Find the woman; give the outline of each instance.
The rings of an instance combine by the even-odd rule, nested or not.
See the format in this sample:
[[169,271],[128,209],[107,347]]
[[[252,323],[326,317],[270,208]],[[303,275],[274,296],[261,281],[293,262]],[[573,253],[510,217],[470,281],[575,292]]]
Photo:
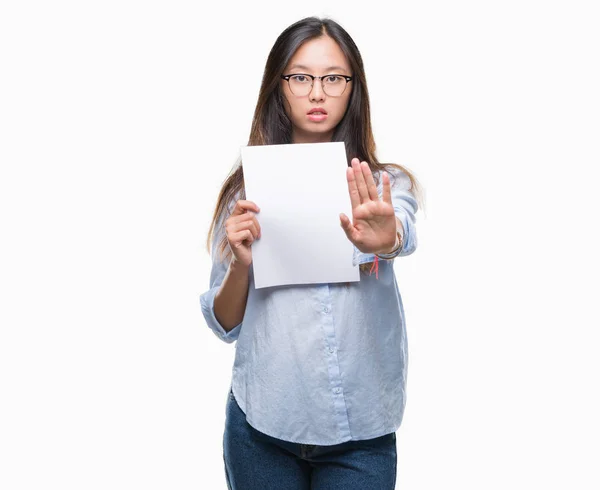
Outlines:
[[260,239],[259,204],[245,199],[241,164],[226,180],[219,195],[208,238],[213,258],[209,290],[199,297],[208,326],[226,343],[237,341],[223,443],[226,476],[229,489],[394,489],[396,477],[396,431],[401,424],[404,408],[408,356],[403,306],[393,271],[393,258],[411,254],[416,248],[415,219],[418,183],[409,171],[398,165],[378,163],[371,127],[368,94],[361,55],[347,32],[333,20],[310,17],[290,25],[277,39],[268,57],[248,145],[258,145],[344,141],[348,160],[347,178],[353,216],[340,215],[340,225],[355,248],[361,273],[360,282],[299,285],[254,289],[252,263],[252,241]]

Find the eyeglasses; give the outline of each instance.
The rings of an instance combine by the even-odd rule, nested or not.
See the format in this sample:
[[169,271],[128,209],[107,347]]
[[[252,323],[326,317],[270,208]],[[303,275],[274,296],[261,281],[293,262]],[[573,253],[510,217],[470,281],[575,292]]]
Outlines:
[[352,81],[352,77],[343,75],[331,74],[318,77],[308,74],[292,74],[288,75],[281,75],[281,78],[287,80],[291,92],[297,96],[306,96],[311,92],[315,78],[321,81],[323,91],[329,96],[335,97],[340,96],[344,93],[348,82]]

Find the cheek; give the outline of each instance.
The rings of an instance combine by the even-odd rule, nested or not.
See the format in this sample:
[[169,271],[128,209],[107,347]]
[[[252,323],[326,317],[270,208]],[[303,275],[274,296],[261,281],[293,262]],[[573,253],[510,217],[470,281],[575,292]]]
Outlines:
[[294,120],[297,118],[298,107],[294,100],[294,98],[287,94],[286,90],[282,88],[283,94],[283,104],[284,110],[289,119]]
[[340,121],[344,116],[346,112],[348,105],[348,101],[346,101],[336,106],[335,111],[335,117],[336,123]]
[[305,108],[303,104],[296,104],[292,103],[291,106],[292,116],[292,120],[297,124],[302,124],[306,123],[305,116]]
[[295,104],[294,100],[290,98],[286,95],[284,93],[284,104],[283,102],[285,112],[290,119],[295,120],[298,116],[297,117],[298,112],[298,108],[297,104]]

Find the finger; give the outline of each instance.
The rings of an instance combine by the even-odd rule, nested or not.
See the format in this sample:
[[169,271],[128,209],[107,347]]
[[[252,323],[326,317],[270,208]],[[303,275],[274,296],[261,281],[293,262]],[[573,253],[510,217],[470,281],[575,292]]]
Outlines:
[[260,208],[253,202],[248,200],[238,200],[235,205],[233,210],[231,214],[232,216],[237,215],[244,214],[247,210],[251,210],[256,212],[260,212]]
[[253,230],[254,234],[255,237],[259,238],[261,235],[261,228],[259,223],[254,213],[250,213],[252,216],[251,221],[252,225],[251,229]]
[[256,226],[257,232],[257,237],[260,238],[262,233],[260,224],[259,223],[255,215],[253,218],[253,220]]
[[245,241],[249,243],[247,244],[252,244],[254,240],[254,237],[250,231],[250,230],[245,229],[247,230],[242,230],[238,232],[231,235],[230,242],[233,244],[240,244],[244,242]]
[[359,206],[361,203],[359,192],[356,183],[354,171],[351,167],[347,167],[346,174],[348,183],[348,187],[351,203],[353,209]]
[[250,210],[249,210],[239,215],[230,215],[230,216],[226,222],[226,224],[233,225],[238,225],[238,224],[246,222],[246,221],[255,220],[255,212]]
[[228,224],[232,225],[235,224],[242,223],[251,219],[256,223],[257,227],[260,232],[260,226],[256,217],[254,211],[248,211],[244,213],[236,216],[232,214],[225,222],[225,227]]
[[390,180],[388,172],[387,174],[384,170],[382,180],[383,178],[383,190],[382,195],[383,201],[391,205],[392,205],[391,190]]
[[371,171],[369,166],[366,162],[362,162],[361,165],[366,184],[368,192],[369,197],[371,200],[378,201],[379,199],[377,189],[377,185],[376,185]]
[[359,195],[362,203],[370,200],[365,180],[363,174],[362,168],[362,164],[357,160],[353,159],[352,162],[355,180]]
[[254,220],[250,219],[248,220],[235,223],[231,226],[231,233],[236,233],[243,230],[250,230],[252,234],[255,239],[259,234],[259,230],[257,224]]

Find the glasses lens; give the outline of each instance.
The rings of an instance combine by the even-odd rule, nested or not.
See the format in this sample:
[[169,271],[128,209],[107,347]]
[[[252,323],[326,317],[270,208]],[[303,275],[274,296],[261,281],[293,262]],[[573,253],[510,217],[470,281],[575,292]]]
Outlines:
[[323,79],[323,88],[326,94],[330,96],[340,96],[344,91],[346,87],[346,79],[340,76],[331,75],[333,76],[328,76]]
[[292,93],[297,96],[303,96],[308,95],[311,89],[312,85],[312,81],[310,77],[303,75],[294,75],[289,78],[289,86]]

